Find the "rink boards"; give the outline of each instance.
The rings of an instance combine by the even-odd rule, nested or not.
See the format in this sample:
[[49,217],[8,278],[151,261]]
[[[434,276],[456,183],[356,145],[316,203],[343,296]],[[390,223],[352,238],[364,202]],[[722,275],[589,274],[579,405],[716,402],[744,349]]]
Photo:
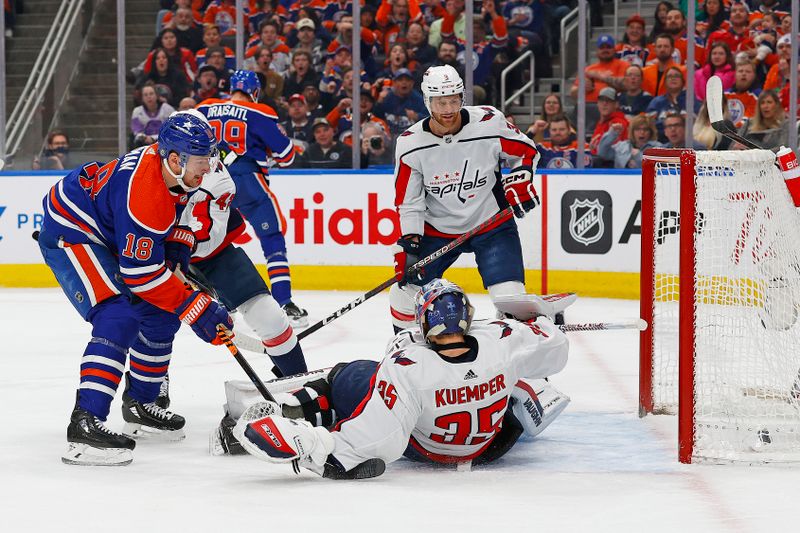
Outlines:
[[[572,291],[585,296],[637,298],[639,293],[641,174],[636,171],[593,170],[575,171],[551,170],[534,178],[542,205],[518,222],[522,242],[528,290],[534,292]],[[387,171],[341,171],[283,170],[271,175],[271,188],[280,202],[286,225],[285,232],[294,286],[301,290],[368,290],[392,276],[392,255],[390,247],[399,235],[399,224],[394,205],[394,177]],[[60,172],[0,172],[0,287],[53,287],[56,283],[43,261],[31,233],[42,225],[42,199],[54,183],[64,175]],[[483,290],[472,255],[463,255],[448,273],[448,277],[462,284],[469,291]],[[266,278],[264,259],[251,228],[241,243]]]

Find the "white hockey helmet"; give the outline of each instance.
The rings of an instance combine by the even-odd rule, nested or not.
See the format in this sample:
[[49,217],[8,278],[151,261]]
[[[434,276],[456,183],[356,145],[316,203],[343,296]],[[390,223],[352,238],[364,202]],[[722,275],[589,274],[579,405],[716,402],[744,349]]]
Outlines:
[[432,98],[437,96],[460,95],[463,103],[464,93],[464,85],[462,80],[455,68],[449,65],[432,66],[427,69],[423,77],[421,88],[423,93],[425,106],[431,115],[431,104]]

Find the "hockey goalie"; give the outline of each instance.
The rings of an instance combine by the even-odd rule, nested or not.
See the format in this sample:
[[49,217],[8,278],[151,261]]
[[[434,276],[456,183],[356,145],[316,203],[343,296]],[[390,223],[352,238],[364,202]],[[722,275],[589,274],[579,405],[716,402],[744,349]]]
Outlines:
[[[225,433],[225,420],[217,443],[226,451],[234,451],[239,445],[257,458],[276,463],[292,463],[296,471],[301,466],[330,479],[354,479],[374,477],[383,473],[386,464],[403,456],[418,461],[443,464],[463,463],[486,464],[504,455],[524,432],[534,437],[546,428],[566,407],[570,399],[552,386],[545,378],[561,371],[567,362],[568,340],[546,315],[520,320],[512,318],[472,321],[474,310],[462,288],[446,280],[436,279],[423,286],[416,296],[415,314],[419,330],[404,330],[391,340],[382,362],[362,360],[335,365],[325,378],[307,382],[295,392],[275,395],[278,403],[258,402],[246,408],[231,432]],[[235,415],[234,399],[228,394],[228,410]],[[234,423],[228,416],[228,430]]]

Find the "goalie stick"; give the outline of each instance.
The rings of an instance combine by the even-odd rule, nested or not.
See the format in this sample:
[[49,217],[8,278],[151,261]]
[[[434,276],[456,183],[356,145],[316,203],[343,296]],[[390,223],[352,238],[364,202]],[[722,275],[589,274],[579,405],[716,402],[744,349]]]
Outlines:
[[274,397],[266,387],[263,382],[244,357],[236,346],[226,330],[220,325],[218,328],[218,337],[223,342],[234,358],[239,364],[245,372],[253,384],[261,394],[266,401],[275,402]]
[[707,108],[712,128],[719,133],[733,141],[737,142],[751,149],[764,149],[761,145],[739,134],[731,121],[724,119],[723,108],[723,91],[721,79],[717,76],[711,76],[708,81],[706,88]]

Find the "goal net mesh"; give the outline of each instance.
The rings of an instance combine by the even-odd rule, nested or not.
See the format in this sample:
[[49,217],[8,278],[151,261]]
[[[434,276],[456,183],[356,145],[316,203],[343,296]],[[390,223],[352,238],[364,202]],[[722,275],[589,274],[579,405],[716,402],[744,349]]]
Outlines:
[[[753,150],[725,152],[697,152],[695,170],[694,279],[679,279],[679,231],[680,221],[680,162],[661,162],[656,164],[653,318],[653,396],[655,413],[678,413],[679,281],[694,283],[694,433],[693,460],[764,462],[800,460],[800,324],[796,324],[800,297],[800,226],[798,216],[771,152]],[[683,305],[683,312],[692,312],[692,305]]]

